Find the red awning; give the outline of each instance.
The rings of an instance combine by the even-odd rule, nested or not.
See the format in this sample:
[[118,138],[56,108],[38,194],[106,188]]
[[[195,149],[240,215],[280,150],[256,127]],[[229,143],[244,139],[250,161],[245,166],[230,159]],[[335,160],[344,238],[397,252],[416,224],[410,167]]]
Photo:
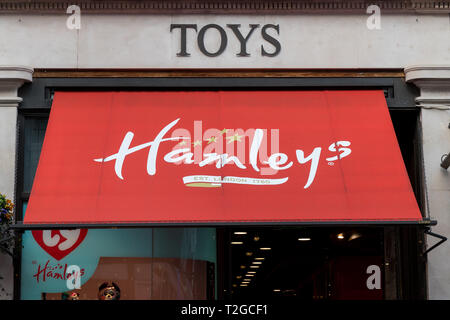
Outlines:
[[422,220],[403,162],[383,93],[379,91],[228,91],[224,92],[59,92],[55,95],[39,164],[23,224],[109,224],[239,222],[253,222],[418,221]]

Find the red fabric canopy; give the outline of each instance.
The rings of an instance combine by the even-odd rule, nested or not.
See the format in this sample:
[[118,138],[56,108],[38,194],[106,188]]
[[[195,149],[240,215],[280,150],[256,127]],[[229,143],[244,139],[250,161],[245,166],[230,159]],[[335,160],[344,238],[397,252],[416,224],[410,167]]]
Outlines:
[[30,200],[24,220],[24,224],[78,224],[246,222],[414,221],[422,220],[403,162],[383,93],[379,91],[217,91],[213,92],[56,92]]

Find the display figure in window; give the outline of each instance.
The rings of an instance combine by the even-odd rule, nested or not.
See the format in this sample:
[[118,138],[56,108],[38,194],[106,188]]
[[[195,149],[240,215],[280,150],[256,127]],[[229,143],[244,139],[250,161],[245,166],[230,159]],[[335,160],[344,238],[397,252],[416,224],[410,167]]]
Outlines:
[[98,298],[100,300],[120,300],[120,289],[117,284],[116,285],[113,281],[111,284],[106,282],[105,282],[99,287]]
[[73,292],[71,293],[63,293],[62,296],[62,300],[80,300],[80,294],[77,292]]

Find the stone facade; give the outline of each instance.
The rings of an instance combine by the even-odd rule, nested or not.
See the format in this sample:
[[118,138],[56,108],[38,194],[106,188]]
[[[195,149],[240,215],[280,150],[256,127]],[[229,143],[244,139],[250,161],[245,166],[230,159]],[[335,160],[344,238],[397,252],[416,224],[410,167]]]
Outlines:
[[[61,68],[70,70],[89,69],[237,69],[301,69],[404,70],[407,81],[420,88],[421,94],[416,101],[421,113],[427,196],[429,213],[439,223],[432,231],[450,236],[450,173],[439,166],[441,155],[450,152],[450,7],[448,2],[418,1],[381,1],[380,29],[369,29],[367,24],[371,14],[366,13],[367,2],[343,1],[329,1],[325,6],[313,1],[292,1],[284,5],[282,1],[248,1],[248,5],[234,1],[165,1],[104,1],[81,1],[80,28],[70,28],[67,23],[74,13],[65,13],[69,3],[47,1],[39,7],[32,3],[0,0],[0,191],[12,199],[14,192],[14,176],[15,172],[17,105],[21,100],[16,91],[25,81],[31,81],[32,69],[49,70]],[[181,45],[179,30],[170,31],[170,24],[195,24],[200,28],[209,24],[217,24],[225,30],[228,42],[225,51],[217,57],[206,57],[198,48],[198,34],[192,30],[187,33],[187,48],[191,55],[187,57],[177,57]],[[429,299],[450,299],[450,245],[446,243],[428,255]],[[281,44],[281,52],[273,57],[261,56],[261,45],[271,48],[264,40],[259,28],[248,41],[249,57],[237,57],[241,44],[226,25],[231,23],[241,25],[243,34],[249,31],[249,24],[279,25],[279,33],[271,33]],[[0,274],[6,278],[2,283],[9,295],[12,291],[12,264],[8,262],[9,257],[0,256]],[[220,44],[216,35],[212,29],[205,36],[205,47],[217,48]],[[12,297],[0,293],[0,299]]]

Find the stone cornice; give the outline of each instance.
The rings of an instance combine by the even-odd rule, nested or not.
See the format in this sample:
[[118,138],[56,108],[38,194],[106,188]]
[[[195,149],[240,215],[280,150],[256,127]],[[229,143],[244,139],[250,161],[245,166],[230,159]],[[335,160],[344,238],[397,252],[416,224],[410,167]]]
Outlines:
[[33,69],[28,67],[22,66],[0,66],[0,107],[17,107],[22,100],[17,94],[18,90],[23,83],[32,81],[32,77]]
[[420,96],[416,98],[416,101],[419,106],[426,107],[433,107],[446,109],[450,109],[450,65],[423,65],[419,66],[411,66],[404,69],[405,75],[405,80],[412,83],[420,88]]
[[450,81],[450,65],[416,65],[414,66],[409,66],[404,69],[406,81],[433,80],[437,81],[438,79]]
[[392,1],[386,0],[371,1],[363,0],[293,0],[289,1],[277,0],[270,1],[264,0],[230,0],[211,0],[207,1],[195,0],[140,0],[132,0],[128,1],[122,0],[100,0],[96,1],[88,0],[69,1],[61,0],[34,1],[16,0],[0,0],[0,13],[19,13],[23,14],[44,13],[65,13],[68,6],[77,4],[84,13],[123,13],[174,14],[268,14],[288,14],[318,12],[323,13],[356,12],[365,13],[368,6],[374,4],[378,5],[383,12],[408,12],[441,13],[450,12],[450,0],[441,1],[427,0]]

